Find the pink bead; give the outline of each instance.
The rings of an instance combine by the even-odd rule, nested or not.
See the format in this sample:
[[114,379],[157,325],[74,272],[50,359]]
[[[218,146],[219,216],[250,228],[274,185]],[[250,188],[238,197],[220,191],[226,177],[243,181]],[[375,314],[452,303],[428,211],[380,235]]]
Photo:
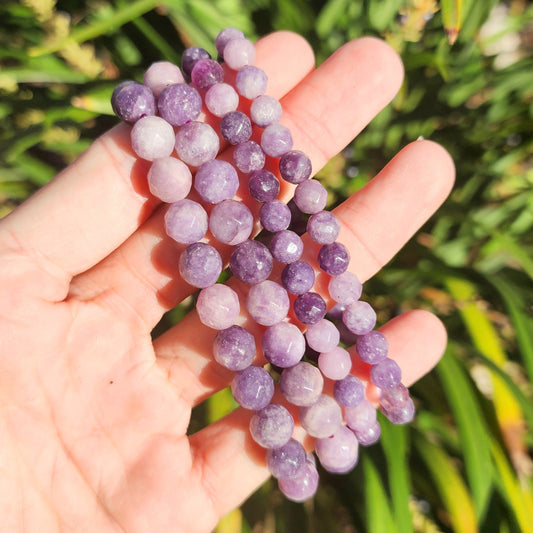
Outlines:
[[150,88],[156,97],[168,86],[177,83],[184,83],[184,78],[179,67],[167,61],[160,61],[152,64],[145,72],[143,78],[143,83]]
[[308,326],[305,336],[308,344],[312,349],[320,353],[324,352],[328,352],[334,349],[339,344],[340,336],[338,329],[332,322],[326,319],[323,319],[315,324]]
[[192,181],[192,176],[188,166],[178,159],[174,157],[163,157],[155,160],[152,164],[148,173],[148,182],[151,193],[160,199],[164,202],[171,203],[176,202],[186,197],[191,189]]
[[239,299],[237,293],[229,287],[225,285],[217,283],[200,291],[197,301],[196,308],[201,322],[211,328],[218,330],[226,329],[233,325],[237,318],[240,312],[240,308]]
[[324,375],[326,377],[333,380],[340,380],[346,377],[350,372],[352,365],[351,358],[349,352],[340,346],[336,346],[334,349],[328,352],[319,354],[318,363],[319,368]]
[[252,42],[244,38],[232,39],[225,45],[223,53],[224,60],[230,69],[234,70],[238,70],[244,66],[253,64],[256,55],[255,48]]
[[340,304],[346,306],[356,301],[360,298],[362,291],[362,285],[356,275],[346,270],[345,272],[337,276],[332,277],[328,286],[328,290],[331,298]]
[[134,125],[131,131],[131,141],[132,147],[136,154],[140,157],[147,160],[152,161],[158,158],[170,156],[174,149],[174,142],[175,140],[173,127],[160,117],[154,116],[145,116],[137,121]]

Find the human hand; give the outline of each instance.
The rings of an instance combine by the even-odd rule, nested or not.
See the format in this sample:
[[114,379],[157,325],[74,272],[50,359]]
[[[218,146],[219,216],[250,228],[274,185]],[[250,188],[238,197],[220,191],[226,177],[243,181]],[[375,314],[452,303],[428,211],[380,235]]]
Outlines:
[[[0,506],[3,531],[178,532],[210,532],[222,515],[239,504],[268,477],[263,454],[248,435],[249,412],[241,409],[193,435],[187,436],[191,408],[230,383],[231,373],[212,360],[211,345],[215,332],[200,324],[195,311],[152,343],[150,333],[163,314],[193,292],[177,275],[178,245],[164,235],[163,207],[149,194],[145,180],[148,163],[138,160],[129,147],[129,126],[119,125],[97,140],[82,157],[0,223],[0,442]],[[309,45],[292,33],[276,33],[258,41],[256,62],[269,76],[268,93],[283,100],[283,123],[291,129],[295,146],[308,154],[316,171],[349,142],[392,98],[402,82],[402,67],[396,55],[381,41],[365,38],[347,44],[315,71]],[[351,270],[364,282],[390,259],[444,200],[453,182],[453,164],[444,150],[430,141],[417,141],[404,148],[367,186],[335,210],[343,226],[339,238],[351,252]],[[441,323],[428,312],[414,311],[396,318],[382,328],[390,344],[390,352],[402,368],[404,384],[410,384],[430,370],[441,355],[447,338]],[[231,279],[233,289],[244,292],[243,284]],[[287,183],[281,193],[286,200],[291,194]],[[229,249],[219,247],[227,260]],[[250,324],[250,330],[258,334],[259,328]],[[324,288],[324,276],[317,281]]]

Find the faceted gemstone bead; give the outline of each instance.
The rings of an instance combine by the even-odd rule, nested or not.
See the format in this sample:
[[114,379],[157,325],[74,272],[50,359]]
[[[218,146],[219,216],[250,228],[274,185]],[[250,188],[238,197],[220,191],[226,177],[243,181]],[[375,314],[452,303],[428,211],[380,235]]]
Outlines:
[[270,402],[274,393],[274,382],[268,371],[263,368],[258,366],[251,365],[246,368],[236,373],[232,381],[231,387],[233,396],[236,402],[243,408],[254,410],[259,410],[267,406]]
[[231,70],[238,70],[247,65],[250,65],[254,63],[256,54],[254,44],[246,38],[234,38],[229,40],[224,47],[223,54],[224,61]]
[[332,277],[328,286],[328,291],[331,298],[342,305],[349,305],[356,301],[360,298],[362,291],[362,285],[357,276],[350,272],[347,271],[339,275]]
[[266,73],[261,69],[252,65],[248,65],[241,68],[236,75],[235,86],[238,93],[246,98],[251,100],[261,95],[263,95],[266,89],[268,79]]
[[250,366],[254,360],[256,355],[256,349],[255,338],[250,332],[238,325],[232,325],[217,332],[213,344],[213,354],[216,361],[223,366],[231,370],[236,371],[244,370]]
[[376,386],[382,389],[388,389],[397,386],[401,380],[401,370],[398,364],[393,360],[389,358],[386,358],[371,367],[370,372],[370,379]]
[[333,380],[341,380],[349,375],[352,365],[352,361],[349,352],[340,346],[336,346],[330,352],[321,353],[318,359],[318,365],[320,370],[323,374],[326,377]]
[[242,281],[249,284],[257,284],[267,279],[270,275],[273,265],[273,259],[271,254],[267,247],[261,242],[253,240],[248,240],[236,246],[231,255],[230,260],[230,269],[235,276]]
[[308,292],[313,286],[315,279],[315,274],[313,269],[306,261],[296,261],[289,264],[283,269],[281,277],[283,285],[288,292],[299,295]]
[[255,141],[248,140],[235,146],[233,153],[233,162],[241,172],[248,173],[262,169],[265,163],[265,155],[261,147]]
[[244,203],[229,199],[221,202],[214,206],[209,216],[209,228],[214,237],[220,242],[234,246],[243,242],[248,239],[252,231],[254,222],[252,213]]
[[194,179],[194,187],[204,201],[208,203],[215,204],[234,197],[237,191],[239,184],[239,179],[236,169],[229,163],[220,159],[214,159],[201,164],[196,173]]
[[237,39],[245,39],[244,33],[240,30],[232,27],[228,27],[220,31],[215,40],[215,46],[219,55],[222,56],[226,45],[230,40]]
[[236,292],[226,285],[217,283],[201,290],[198,296],[196,307],[200,320],[203,324],[211,328],[219,330],[225,329],[231,326],[238,317],[240,310],[239,298]]
[[322,394],[315,403],[309,406],[300,407],[299,412],[300,423],[310,436],[317,438],[324,438],[329,437],[335,433],[341,425],[342,421],[342,414],[340,406],[336,403],[334,399],[327,395]]
[[321,211],[310,216],[307,222],[307,231],[311,239],[318,244],[331,244],[335,242],[340,232],[340,225],[338,219],[332,212],[326,211]]
[[155,97],[158,97],[165,88],[170,85],[180,83],[184,83],[184,77],[179,67],[167,61],[157,61],[159,62],[152,63],[143,76],[143,84],[151,89]]
[[323,245],[320,250],[318,256],[318,261],[320,268],[328,274],[335,276],[341,274],[346,271],[349,265],[350,258],[347,249],[342,243],[336,242],[331,244]]
[[327,201],[327,191],[321,183],[314,179],[308,179],[298,184],[295,190],[294,196],[294,200],[301,212],[308,214],[314,214],[320,212],[325,208]]
[[297,326],[288,322],[279,322],[265,329],[262,339],[262,346],[265,357],[271,363],[282,368],[287,368],[295,365],[300,362],[305,352],[305,339],[302,333]]
[[322,392],[324,383],[324,379],[319,369],[307,362],[302,361],[293,366],[284,369],[281,375],[279,383],[281,392],[290,403],[297,406],[309,406],[316,402]]
[[259,217],[261,224],[267,231],[276,232],[286,229],[289,225],[291,218],[291,214],[289,209],[286,204],[285,204],[279,200],[271,200],[273,201],[266,202],[262,205],[259,213]]
[[278,485],[280,490],[284,495],[288,499],[295,502],[302,502],[311,498],[317,491],[319,479],[319,475],[315,465],[312,462],[308,460],[298,474],[292,477],[278,479]]
[[220,145],[219,138],[211,126],[205,123],[193,121],[185,124],[179,129],[176,135],[176,150],[180,158],[189,165],[197,167],[206,162],[215,158],[218,153]]
[[381,410],[382,412],[391,423],[396,424],[406,424],[412,421],[415,415],[415,407],[413,402],[411,398],[407,398],[409,399],[402,405],[388,409],[382,407]]
[[204,58],[197,61],[194,65],[191,72],[191,80],[194,85],[201,90],[205,90],[214,85],[220,83],[224,80],[224,72],[222,66],[216,61],[212,59]]
[[151,116],[156,114],[156,105],[154,96],[151,90],[146,86],[140,83],[133,81],[125,81],[118,85],[114,90],[112,94],[111,101],[112,108],[115,114],[123,121],[132,124],[144,116]]
[[250,108],[250,116],[253,123],[262,128],[264,128],[271,124],[277,123],[281,119],[282,113],[282,108],[280,102],[276,99],[267,95],[261,95],[254,99]]
[[175,139],[173,127],[161,117],[153,116],[146,116],[139,119],[133,126],[131,133],[131,142],[132,148],[137,155],[146,160],[151,161],[163,157],[168,157],[173,152]]
[[261,146],[266,154],[272,157],[280,157],[291,149],[293,144],[293,140],[289,129],[280,124],[271,124],[264,129],[261,136]]
[[260,410],[255,412],[250,421],[250,433],[253,439],[261,446],[268,449],[273,449],[281,447],[288,442],[292,435],[294,428],[294,421],[288,410],[279,404],[271,403]]
[[248,181],[248,185],[251,196],[259,202],[266,202],[274,200],[278,195],[280,187],[280,183],[273,173],[264,169],[254,171],[251,173]]
[[192,244],[202,239],[207,231],[208,225],[208,220],[207,213],[201,205],[189,199],[186,198],[170,205],[165,215],[165,225],[167,234],[176,241],[182,244]]
[[311,162],[308,156],[303,152],[296,150],[288,151],[281,156],[279,163],[280,176],[289,183],[298,184],[305,181],[310,177],[312,170]]
[[377,419],[377,412],[373,405],[368,400],[364,399],[353,407],[345,407],[345,420],[348,427],[355,431],[364,431],[365,429],[374,425]]
[[312,292],[307,292],[300,295],[294,300],[293,309],[296,316],[302,323],[309,325],[315,324],[324,318],[326,311],[326,304],[323,298],[318,293]]
[[205,49],[198,47],[189,47],[183,52],[182,57],[182,70],[184,74],[190,78],[192,70],[196,62],[201,59],[210,59],[211,57],[209,53]]
[[281,230],[274,235],[270,243],[269,248],[274,258],[281,263],[288,264],[298,260],[302,255],[304,246],[301,238],[295,233],[289,230]]
[[222,270],[222,260],[218,251],[213,247],[205,243],[198,242],[188,246],[181,252],[179,260],[179,272],[183,279],[192,286],[200,288],[204,288],[214,284],[218,279]]
[[359,378],[352,375],[348,375],[342,379],[335,382],[334,387],[334,398],[341,406],[348,407],[355,407],[365,398],[365,387]]
[[328,352],[334,349],[339,344],[340,336],[338,329],[332,322],[326,319],[322,319],[314,324],[308,326],[305,334],[308,345],[314,350],[321,353]]
[[266,455],[267,466],[272,475],[276,478],[286,478],[295,476],[304,466],[307,460],[307,455],[302,445],[296,440],[291,438],[286,444],[278,448],[272,449],[268,449]]
[[358,442],[353,432],[342,424],[334,434],[326,438],[317,439],[315,442],[315,450],[320,463],[324,469],[332,473],[346,473],[354,467],[358,459]]
[[248,293],[246,303],[246,308],[254,320],[259,324],[266,326],[271,326],[278,323],[285,318],[290,307],[290,303],[288,295],[285,289],[277,283],[271,280],[266,280],[252,286]]
[[354,430],[355,437],[356,437],[360,445],[365,446],[369,446],[377,442],[381,435],[381,427],[377,419],[372,425],[360,430]]
[[387,357],[389,346],[386,338],[380,331],[370,331],[367,333],[360,335],[357,340],[356,346],[359,357],[366,363],[374,365],[382,361]]
[[367,302],[361,301],[355,301],[355,302],[347,306],[344,311],[342,316],[342,320],[346,327],[353,333],[357,335],[363,335],[371,331],[374,327],[376,323],[376,314],[372,307]]
[[221,117],[226,114],[237,109],[239,102],[239,98],[238,94],[232,86],[226,83],[217,83],[209,88],[206,92],[204,98],[205,104],[208,110],[214,115],[218,117]]
[[150,168],[147,178],[150,190],[152,194],[164,202],[171,203],[184,199],[189,193],[192,183],[192,176],[188,166],[178,159],[174,157],[165,157],[154,160]]
[[196,119],[200,114],[202,107],[202,99],[200,94],[195,88],[183,83],[171,84],[163,90],[159,97],[157,102],[159,113],[166,121],[174,126],[182,126],[188,122]]
[[231,144],[235,145],[247,141],[250,137],[252,132],[252,128],[250,120],[247,115],[239,111],[231,111],[223,116],[220,123],[220,131],[223,138]]

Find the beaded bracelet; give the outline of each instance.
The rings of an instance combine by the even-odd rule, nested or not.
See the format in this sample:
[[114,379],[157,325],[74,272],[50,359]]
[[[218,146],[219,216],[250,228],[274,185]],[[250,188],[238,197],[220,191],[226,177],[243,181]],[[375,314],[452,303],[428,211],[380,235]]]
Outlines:
[[[151,193],[169,205],[165,215],[166,233],[185,247],[179,256],[178,269],[183,280],[199,290],[196,308],[202,324],[217,331],[213,345],[214,360],[236,373],[230,386],[237,404],[252,411],[250,431],[252,438],[266,450],[266,462],[285,496],[294,501],[304,501],[314,495],[319,483],[315,458],[293,436],[295,421],[286,406],[271,402],[277,385],[285,400],[298,408],[299,423],[314,440],[315,452],[324,470],[336,473],[349,472],[357,462],[359,445],[368,446],[378,441],[381,431],[375,407],[366,397],[366,384],[351,373],[352,359],[346,348],[346,333],[354,337],[359,358],[370,366],[370,382],[379,389],[379,409],[394,424],[411,422],[415,410],[397,363],[389,357],[386,336],[374,329],[377,315],[367,302],[360,300],[362,286],[356,275],[348,271],[350,256],[345,246],[337,240],[341,225],[333,213],[326,211],[327,190],[312,177],[311,161],[304,152],[294,149],[290,131],[280,123],[282,111],[280,101],[266,94],[267,74],[254,65],[255,47],[238,28],[226,28],[214,40],[220,60],[213,60],[206,50],[194,46],[184,51],[181,68],[164,61],[152,64],[144,74],[143,83],[128,80],[118,85],[112,95],[112,108],[120,119],[132,125],[131,144],[137,156],[152,162],[147,178]],[[217,282],[224,267],[219,250],[202,240],[209,231],[218,242],[233,247],[229,262],[230,273],[250,287],[244,303],[229,286]],[[304,257],[304,232],[318,246],[317,265],[329,277],[328,294],[336,304],[326,319],[327,306],[323,297],[313,290],[316,272]],[[269,364],[257,365],[257,348],[254,336],[237,322],[242,303],[253,320],[262,327],[261,351]],[[250,196],[260,204],[259,221],[266,239],[254,239],[256,222],[250,208],[234,199],[241,181],[246,180]],[[277,164],[280,178],[295,186],[293,198],[287,205],[277,198],[281,187],[278,176],[263,167],[268,160]],[[218,157],[222,143],[232,146],[232,163]],[[234,87],[226,82],[223,63],[236,73]],[[204,106],[219,130],[199,119]],[[279,282],[271,277],[276,263],[283,266]],[[332,395],[324,393],[325,379],[333,382]],[[249,105],[249,116],[238,109],[243,100]],[[187,198],[193,187],[201,201]],[[250,140],[254,133],[260,142]]]

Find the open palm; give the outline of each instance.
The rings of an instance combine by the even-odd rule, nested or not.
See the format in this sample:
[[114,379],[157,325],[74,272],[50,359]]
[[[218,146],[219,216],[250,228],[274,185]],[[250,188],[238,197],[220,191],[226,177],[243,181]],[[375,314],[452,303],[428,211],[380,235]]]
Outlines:
[[[261,452],[246,433],[250,413],[240,409],[190,437],[186,434],[192,407],[230,383],[231,373],[212,361],[210,348],[215,332],[200,324],[195,311],[153,343],[150,334],[164,312],[188,296],[192,290],[177,274],[178,245],[163,235],[163,207],[149,195],[145,179],[148,164],[137,159],[129,147],[129,128],[121,124],[97,140],[82,157],[0,223],[0,531],[17,532],[209,532],[224,513],[237,506],[269,476]],[[392,98],[402,82],[402,67],[396,55],[383,42],[365,37],[347,44],[315,71],[312,50],[299,36],[284,32],[270,35],[257,43],[257,64],[269,74],[269,94],[281,99],[284,107],[283,123],[291,129],[295,147],[308,153],[316,171],[349,142]],[[339,239],[350,249],[353,270],[363,282],[384,265],[436,209],[450,191],[454,168],[444,149],[429,141],[417,141],[403,149],[375,179],[335,211],[343,225]],[[438,361],[447,338],[440,322],[428,312],[416,311],[398,317],[382,328],[390,343],[392,356],[399,362],[407,385],[422,376]],[[238,292],[247,290],[239,281],[229,281]],[[287,183],[282,197],[291,197]],[[249,328],[259,335],[257,325]]]

